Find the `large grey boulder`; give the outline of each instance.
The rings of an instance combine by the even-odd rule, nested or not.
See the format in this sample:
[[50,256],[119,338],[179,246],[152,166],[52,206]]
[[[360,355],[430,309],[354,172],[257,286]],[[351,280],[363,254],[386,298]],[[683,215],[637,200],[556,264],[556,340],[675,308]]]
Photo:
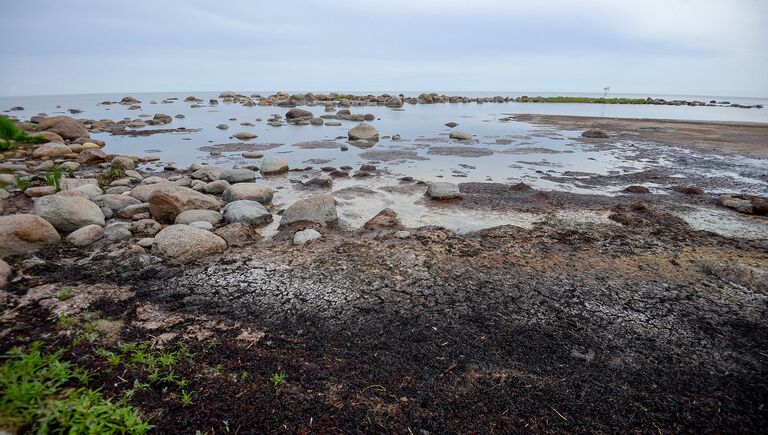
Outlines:
[[161,255],[183,262],[187,262],[202,258],[212,254],[221,253],[225,251],[227,247],[226,241],[212,232],[192,227],[188,225],[171,225],[160,231],[154,238],[153,251]]
[[242,168],[232,169],[223,170],[219,175],[219,180],[224,180],[231,184],[254,181],[256,173],[250,169]]
[[237,200],[239,201],[230,202],[224,209],[224,216],[227,222],[230,223],[244,222],[253,225],[258,225],[270,222],[273,219],[271,215],[262,204],[256,201],[246,200]]
[[273,199],[274,191],[269,187],[254,183],[238,183],[226,189],[223,194],[223,200],[228,203],[239,200],[251,200],[259,202],[263,204],[268,204]]
[[362,123],[348,131],[348,136],[349,140],[360,140],[364,141],[375,142],[379,140],[379,134],[377,130],[372,126],[366,123]]
[[299,200],[287,208],[283,214],[280,223],[281,227],[298,222],[308,222],[317,223],[323,225],[337,221],[338,217],[334,200],[330,194],[318,194],[307,199]]
[[462,194],[456,184],[448,182],[434,182],[429,185],[426,194],[430,198],[436,200],[440,200],[455,199],[462,198]]
[[65,233],[69,233],[85,226],[93,224],[101,226],[105,226],[105,218],[104,214],[99,206],[93,202],[83,197],[76,196],[50,195],[39,199],[35,202],[34,209],[35,213],[49,222],[58,230]]
[[170,184],[162,186],[151,193],[149,197],[150,213],[155,219],[161,222],[174,222],[177,215],[186,210],[202,209],[213,210],[219,210],[219,201],[214,197],[201,193],[189,188],[170,183]]
[[301,109],[295,108],[291,108],[285,115],[286,120],[298,120],[303,119],[307,120],[312,119],[314,115],[309,111]]
[[20,255],[32,253],[47,246],[55,245],[61,241],[61,237],[53,226],[47,221],[41,217],[29,214],[15,214],[17,215],[0,216],[0,258],[7,258],[14,255]]
[[94,202],[115,212],[123,209],[129,206],[141,204],[141,201],[129,195],[117,194],[107,194],[94,198]]
[[257,136],[256,134],[249,132],[241,132],[234,134],[233,137],[239,140],[244,141],[248,141],[256,138]]

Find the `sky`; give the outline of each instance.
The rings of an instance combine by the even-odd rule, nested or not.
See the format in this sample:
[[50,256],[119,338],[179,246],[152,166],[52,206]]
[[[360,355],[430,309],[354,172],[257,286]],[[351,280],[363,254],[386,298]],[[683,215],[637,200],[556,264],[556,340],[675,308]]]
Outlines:
[[177,91],[331,91],[444,92],[479,91],[518,92],[600,92],[608,85],[613,93],[768,97],[768,0],[357,0],[289,1],[235,0],[230,1],[178,0],[26,0],[5,2],[0,20],[0,96]]

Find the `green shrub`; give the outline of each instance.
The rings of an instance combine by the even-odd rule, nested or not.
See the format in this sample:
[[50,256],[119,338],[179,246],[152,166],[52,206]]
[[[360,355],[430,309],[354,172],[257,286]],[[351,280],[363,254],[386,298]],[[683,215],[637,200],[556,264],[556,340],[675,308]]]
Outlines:
[[8,119],[0,117],[0,151],[4,151],[13,148],[13,142],[35,144],[48,142],[48,140],[41,136],[37,135],[32,136],[23,131],[18,129],[12,121]]
[[46,171],[44,175],[45,180],[47,185],[51,186],[55,186],[56,190],[59,191],[61,190],[61,185],[62,171],[59,166],[55,166],[51,171]]
[[14,348],[4,356],[5,362],[0,369],[0,419],[5,429],[24,429],[30,433],[109,434],[119,433],[146,434],[152,426],[146,421],[142,420],[134,408],[122,402],[114,402],[104,398],[100,392],[83,386],[89,376],[86,371],[62,359],[62,351],[47,353],[42,350],[42,343],[36,342],[26,351]]

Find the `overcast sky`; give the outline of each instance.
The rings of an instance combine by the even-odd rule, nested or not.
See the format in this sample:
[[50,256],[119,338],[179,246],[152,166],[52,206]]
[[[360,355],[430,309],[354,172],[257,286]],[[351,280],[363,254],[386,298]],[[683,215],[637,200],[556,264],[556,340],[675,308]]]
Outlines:
[[295,91],[461,91],[596,92],[609,85],[614,92],[768,97],[768,0],[340,0],[242,1],[100,0],[18,0],[4,3],[0,23],[0,95],[20,95],[160,91],[280,90]]

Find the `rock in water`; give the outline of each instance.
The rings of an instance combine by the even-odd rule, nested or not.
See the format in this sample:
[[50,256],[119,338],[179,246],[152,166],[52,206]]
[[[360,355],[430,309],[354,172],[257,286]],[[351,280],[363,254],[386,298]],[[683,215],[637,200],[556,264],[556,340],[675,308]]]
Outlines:
[[597,129],[588,129],[582,133],[582,137],[589,138],[607,138],[609,137],[606,133],[601,130]]
[[448,182],[435,182],[430,184],[427,190],[426,194],[429,198],[437,200],[441,200],[454,199],[462,198],[462,194],[456,184]]
[[288,163],[286,160],[274,157],[268,157],[263,160],[261,165],[260,172],[264,175],[272,175],[287,172],[289,168]]
[[77,120],[68,116],[57,116],[55,117],[47,118],[40,122],[37,127],[37,130],[42,131],[47,131],[55,133],[62,137],[63,139],[74,140],[83,137],[91,137],[85,126]]
[[38,199],[34,206],[35,213],[49,222],[58,230],[65,233],[69,233],[85,226],[93,224],[101,226],[105,226],[105,218],[104,214],[99,206],[93,202],[83,197],[76,196],[51,195]]
[[452,131],[449,135],[450,138],[460,140],[471,140],[473,136],[469,133],[458,131]]
[[228,203],[224,210],[224,216],[227,222],[230,223],[244,222],[253,225],[260,225],[266,223],[271,222],[272,218],[271,214],[266,209],[262,204],[256,201],[248,200],[240,200]]
[[333,197],[329,194],[318,194],[307,199],[299,200],[287,208],[283,214],[280,224],[281,227],[289,225],[298,222],[308,222],[317,223],[323,225],[337,221],[338,217]]
[[240,132],[232,136],[235,138],[242,141],[248,141],[256,138],[257,136],[256,134],[249,132]]
[[300,231],[296,232],[293,238],[293,245],[302,245],[312,240],[318,239],[322,236],[319,232],[313,229],[307,229]]
[[379,140],[379,132],[372,126],[366,123],[362,123],[349,130],[348,135],[349,140],[360,140],[372,142],[375,142]]
[[295,120],[304,119],[309,120],[314,116],[311,112],[303,109],[293,108],[288,111],[285,115],[286,120]]
[[161,186],[155,190],[149,195],[150,213],[157,220],[161,222],[174,222],[177,215],[184,211],[198,209],[215,210],[219,210],[219,201],[214,197],[201,193],[189,188],[177,185],[173,183],[161,183]]
[[183,262],[189,262],[210,255],[224,252],[227,247],[226,241],[220,237],[209,231],[196,228],[186,225],[171,225],[160,231],[154,238],[153,251],[164,256]]
[[47,246],[55,245],[61,241],[61,237],[53,226],[47,221],[41,217],[29,214],[15,214],[17,215],[0,216],[0,258],[7,258],[14,255],[22,255],[34,252]]

